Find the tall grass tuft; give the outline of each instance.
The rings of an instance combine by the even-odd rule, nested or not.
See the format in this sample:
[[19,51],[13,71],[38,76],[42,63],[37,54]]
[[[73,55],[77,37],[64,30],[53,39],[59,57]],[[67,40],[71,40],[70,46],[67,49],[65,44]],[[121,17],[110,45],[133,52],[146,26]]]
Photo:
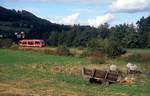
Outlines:
[[67,56],[72,55],[70,52],[70,51],[67,47],[63,46],[59,46],[56,50],[56,54],[62,56]]
[[90,61],[92,63],[97,64],[101,64],[105,63],[107,58],[106,59],[106,54],[100,51],[87,49],[88,50],[83,51],[83,54],[82,52],[81,57],[87,57]]

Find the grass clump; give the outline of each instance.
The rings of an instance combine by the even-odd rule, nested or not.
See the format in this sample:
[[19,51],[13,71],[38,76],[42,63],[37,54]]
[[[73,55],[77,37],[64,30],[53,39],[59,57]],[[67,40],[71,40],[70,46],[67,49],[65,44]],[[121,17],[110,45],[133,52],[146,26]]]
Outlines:
[[70,51],[67,47],[63,46],[59,46],[58,48],[57,46],[56,53],[58,55],[63,56],[67,56],[72,55],[70,52]]
[[53,50],[49,49],[45,49],[43,50],[45,54],[49,54],[54,55],[57,53]]
[[106,62],[107,58],[105,53],[101,51],[97,50],[94,50],[89,48],[85,50],[84,50],[82,54],[81,53],[80,57],[87,57],[90,61],[92,64],[104,64]]
[[92,52],[90,56],[89,57],[89,58],[91,62],[91,63],[98,64],[104,64],[106,61],[106,55],[103,53],[99,51],[95,51],[93,52]]

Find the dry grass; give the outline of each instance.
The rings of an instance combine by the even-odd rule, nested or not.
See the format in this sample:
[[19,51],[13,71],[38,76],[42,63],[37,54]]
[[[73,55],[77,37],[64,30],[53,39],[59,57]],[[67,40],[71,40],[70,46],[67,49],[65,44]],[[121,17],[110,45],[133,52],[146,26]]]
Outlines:
[[[20,47],[18,48],[17,49],[17,50],[30,51],[34,52],[38,52],[48,54],[55,55],[59,55],[58,51],[57,50],[57,46],[56,48],[50,47],[41,47],[43,48],[35,47]],[[70,48],[69,50],[71,55],[72,54],[74,56],[80,56],[82,54],[83,50],[84,49]],[[12,47],[12,49],[13,49],[13,48]]]
[[132,61],[137,62],[149,62],[150,60],[150,53],[144,53],[146,52],[142,53],[128,53],[124,55],[121,56],[121,59],[129,62],[134,62]]

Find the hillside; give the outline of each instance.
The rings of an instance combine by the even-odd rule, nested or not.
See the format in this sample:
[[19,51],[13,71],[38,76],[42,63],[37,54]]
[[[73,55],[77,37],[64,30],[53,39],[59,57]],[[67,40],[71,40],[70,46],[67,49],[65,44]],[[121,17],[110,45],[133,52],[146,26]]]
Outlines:
[[[8,38],[14,38],[14,33],[17,32],[21,32],[21,31],[25,32],[26,36],[26,38],[42,39],[47,40],[53,31],[54,32],[66,32],[71,30],[74,29],[71,25],[63,25],[52,23],[49,21],[45,19],[40,18],[29,12],[25,10],[20,11],[18,10],[12,9],[8,9],[1,6],[0,7],[0,35],[3,35],[3,37]],[[82,30],[86,29],[87,28],[92,28],[88,26],[80,26],[79,24],[78,28]]]
[[[19,32],[23,31],[28,35],[30,32],[30,38],[32,38],[32,36],[36,34],[37,37],[34,38],[41,38],[41,36],[43,32],[60,31],[61,27],[63,27],[63,25],[60,25],[52,23],[50,21],[43,19],[40,18],[29,12],[25,10],[19,11],[12,9],[7,9],[3,7],[0,6],[0,34],[4,35],[4,37],[11,37],[13,36],[15,32]],[[64,29],[68,29],[66,27],[68,26],[65,26]]]

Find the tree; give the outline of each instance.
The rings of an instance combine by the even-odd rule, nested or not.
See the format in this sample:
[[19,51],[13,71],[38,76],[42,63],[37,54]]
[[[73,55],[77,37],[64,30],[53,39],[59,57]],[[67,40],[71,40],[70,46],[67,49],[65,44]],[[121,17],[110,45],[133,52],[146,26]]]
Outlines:
[[71,30],[66,33],[65,45],[70,46],[74,46],[76,42],[74,42],[75,37],[77,36],[77,32],[78,33],[81,31],[79,27],[79,25],[74,25],[71,29]]
[[126,27],[126,33],[123,35],[125,35],[123,39],[122,37],[122,41],[121,41],[123,46],[127,48],[138,48],[139,46],[139,35],[136,31],[136,29],[133,24],[128,25],[130,24],[128,24]]
[[150,43],[149,40],[150,42],[150,35],[149,37],[150,33],[150,16],[149,16],[146,18],[142,17],[137,23],[138,28],[139,38],[140,42],[139,40],[140,46],[142,48],[149,47]]
[[52,32],[47,41],[48,45],[53,46],[57,46],[58,44],[58,33],[56,32]]
[[99,38],[100,37],[104,39],[108,37],[109,35],[109,24],[107,23],[105,23],[101,25],[98,27]]

